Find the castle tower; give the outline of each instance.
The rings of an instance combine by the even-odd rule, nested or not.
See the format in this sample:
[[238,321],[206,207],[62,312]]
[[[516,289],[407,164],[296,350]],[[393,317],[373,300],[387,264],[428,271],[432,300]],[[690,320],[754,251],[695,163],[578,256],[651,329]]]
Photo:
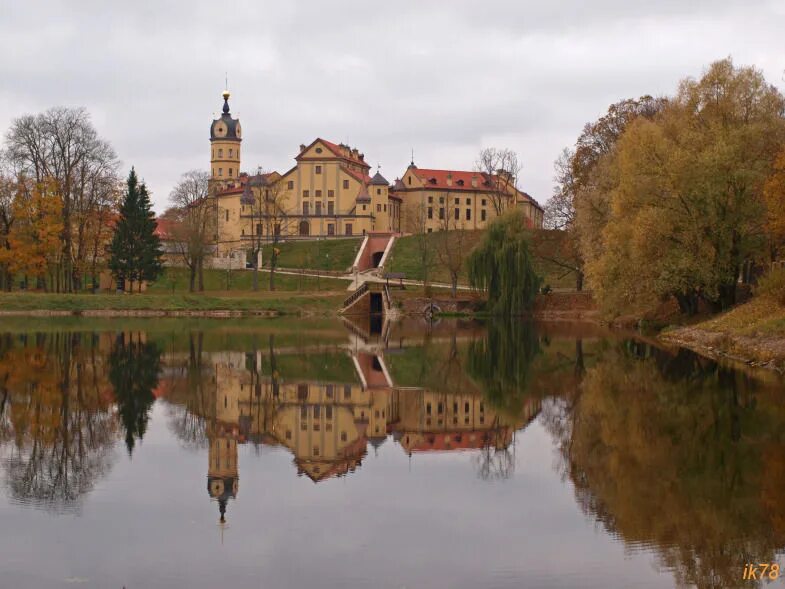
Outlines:
[[211,153],[211,182],[223,184],[236,180],[240,173],[241,126],[239,120],[231,117],[228,100],[230,96],[229,90],[225,90],[222,94],[224,100],[223,113],[220,117],[212,122],[210,131]]

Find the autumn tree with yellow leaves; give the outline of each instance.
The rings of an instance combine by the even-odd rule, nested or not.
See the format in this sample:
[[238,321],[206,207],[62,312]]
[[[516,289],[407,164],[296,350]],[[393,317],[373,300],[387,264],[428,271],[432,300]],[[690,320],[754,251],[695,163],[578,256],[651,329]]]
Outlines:
[[14,221],[7,235],[7,248],[0,249],[0,264],[7,266],[10,273],[24,276],[26,280],[34,279],[36,287],[51,289],[56,281],[55,271],[61,254],[61,236],[63,229],[62,200],[53,181],[47,181],[42,183],[36,183],[29,191],[25,182],[20,183],[11,208]]
[[729,58],[712,64],[700,79],[683,79],[675,96],[662,103],[652,116],[638,115],[626,121],[612,148],[603,150],[591,166],[589,180],[575,200],[575,223],[579,234],[588,282],[607,314],[644,311],[673,296],[683,312],[695,314],[701,302],[718,311],[735,303],[737,278],[743,263],[764,257],[767,227],[764,188],[768,183],[776,200],[776,179],[769,179],[775,168],[775,157],[785,142],[785,99],[754,67],[736,67]]

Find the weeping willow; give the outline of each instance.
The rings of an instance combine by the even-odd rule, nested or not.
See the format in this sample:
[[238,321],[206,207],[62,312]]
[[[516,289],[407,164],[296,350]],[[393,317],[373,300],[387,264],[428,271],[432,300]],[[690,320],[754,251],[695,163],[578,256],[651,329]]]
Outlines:
[[540,278],[534,271],[531,255],[529,251],[525,217],[522,211],[512,211],[497,219],[490,226],[484,239],[470,255],[468,261],[469,282],[473,288],[486,292],[488,296],[488,309],[490,313],[498,315],[521,315],[531,308],[540,284]]

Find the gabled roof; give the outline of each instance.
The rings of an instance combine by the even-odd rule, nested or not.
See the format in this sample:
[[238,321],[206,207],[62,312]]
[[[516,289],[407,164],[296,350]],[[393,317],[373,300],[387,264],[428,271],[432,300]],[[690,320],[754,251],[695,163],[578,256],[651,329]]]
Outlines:
[[295,159],[299,161],[303,157],[302,154],[308,151],[311,147],[317,143],[321,143],[335,156],[339,158],[363,167],[370,170],[370,165],[365,162],[364,160],[354,156],[352,149],[348,146],[331,142],[318,137],[303,149],[301,149]]

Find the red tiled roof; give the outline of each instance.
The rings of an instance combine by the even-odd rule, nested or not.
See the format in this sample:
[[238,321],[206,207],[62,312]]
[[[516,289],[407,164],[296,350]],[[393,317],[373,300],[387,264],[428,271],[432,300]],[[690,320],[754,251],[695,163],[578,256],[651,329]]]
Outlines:
[[347,167],[342,167],[343,172],[344,171],[354,178],[362,184],[367,186],[371,180],[370,176],[367,174],[363,174],[355,170],[353,170]]
[[156,220],[157,224],[154,232],[160,239],[165,239],[170,235],[173,224],[172,220],[159,217]]
[[[479,172],[467,171],[445,170],[414,168],[414,173],[426,186],[437,189],[460,190],[467,190],[485,192],[489,192],[493,189],[487,182],[488,175]],[[448,175],[451,175],[452,185],[448,187],[447,180]],[[472,187],[472,178],[476,178],[477,187]]]

